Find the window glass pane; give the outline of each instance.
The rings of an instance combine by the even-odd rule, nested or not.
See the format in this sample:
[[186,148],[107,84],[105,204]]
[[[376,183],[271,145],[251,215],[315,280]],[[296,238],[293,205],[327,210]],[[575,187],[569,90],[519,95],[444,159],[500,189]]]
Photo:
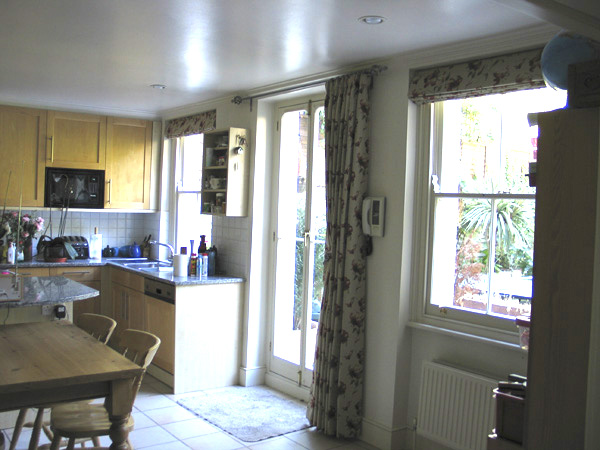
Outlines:
[[472,208],[476,208],[477,201],[472,199],[462,200],[451,198],[437,199],[436,211],[431,292],[431,303],[443,307],[457,307],[482,312],[487,312],[487,300],[488,284],[487,253],[489,238],[489,223],[484,219],[476,226],[471,229],[461,227],[466,211]]
[[190,254],[191,240],[194,240],[194,247],[193,251],[196,252],[200,243],[200,235],[206,235],[207,246],[211,244],[212,224],[212,216],[208,215],[201,215],[200,210],[201,198],[200,193],[179,193],[177,196],[177,218],[176,241],[176,253],[180,252],[181,247],[186,247],[188,256]]
[[439,158],[441,171],[437,174],[441,192],[490,193],[506,192],[515,193],[534,193],[536,189],[529,187],[526,176],[529,162],[535,161],[537,156],[537,146],[536,131],[528,126],[527,113],[550,110],[564,107],[566,100],[566,92],[546,88],[519,92],[448,101],[444,102],[443,114],[442,153]]
[[[203,134],[178,137],[176,168],[178,188],[175,195],[176,209],[175,249],[178,254],[182,247],[186,247],[188,255],[197,251],[201,235],[206,235],[207,246],[211,244],[212,226],[212,215],[200,215],[201,195],[200,197],[202,170]],[[191,250],[191,240],[194,240],[194,248]]]
[[203,134],[188,136],[181,138],[180,165],[180,185],[182,190],[191,191],[195,190],[197,191],[201,190],[202,165],[203,145]]
[[494,202],[495,216],[495,224],[494,269],[492,279],[492,294],[490,298],[490,313],[508,316],[516,316],[530,313],[532,290],[534,221],[535,200],[500,199]]
[[443,102],[436,118],[442,120],[442,126],[434,137],[433,181],[439,183],[435,188],[430,294],[430,303],[437,306],[503,317],[511,317],[529,313],[532,298],[533,248],[535,217],[535,188],[528,186],[529,163],[537,160],[537,127],[529,127],[527,113],[540,112],[565,107],[566,92],[549,89],[538,89],[527,91]]

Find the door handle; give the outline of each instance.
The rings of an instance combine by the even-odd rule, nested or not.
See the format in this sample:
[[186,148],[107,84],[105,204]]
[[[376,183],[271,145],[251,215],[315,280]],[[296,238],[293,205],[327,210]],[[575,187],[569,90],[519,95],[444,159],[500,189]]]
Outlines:
[[50,161],[53,162],[54,160],[54,140],[53,136],[51,136],[47,139],[49,139],[51,143],[51,154]]
[[107,183],[108,183],[109,187],[108,192],[108,204],[111,204],[112,190],[112,179],[109,179]]

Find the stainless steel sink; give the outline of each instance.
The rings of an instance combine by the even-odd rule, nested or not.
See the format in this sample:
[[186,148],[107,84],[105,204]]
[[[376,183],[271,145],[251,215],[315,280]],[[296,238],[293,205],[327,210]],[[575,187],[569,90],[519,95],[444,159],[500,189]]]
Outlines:
[[157,269],[161,268],[172,269],[169,263],[160,261],[146,261],[144,262],[137,262],[123,263],[123,266],[134,269],[141,269],[145,270],[152,269]]
[[174,267],[170,266],[158,266],[156,267],[146,267],[138,268],[141,270],[145,272],[172,272]]

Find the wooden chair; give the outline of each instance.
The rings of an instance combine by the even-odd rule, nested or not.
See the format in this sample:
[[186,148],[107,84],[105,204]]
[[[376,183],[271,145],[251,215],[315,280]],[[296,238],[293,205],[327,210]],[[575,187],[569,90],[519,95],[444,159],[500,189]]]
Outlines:
[[[50,427],[54,435],[50,449],[58,450],[62,437],[69,438],[67,449],[73,449],[76,439],[88,438],[92,440],[95,447],[100,447],[99,436],[109,435],[111,424],[107,410],[104,404],[91,404],[87,402],[72,402],[58,405],[52,408],[51,413]],[[151,362],[160,344],[160,339],[152,334],[142,331],[127,329],[120,334],[116,348],[125,356],[135,363],[146,369]],[[143,376],[143,373],[132,382],[132,399],[134,400],[139,390]],[[130,413],[126,427],[129,432],[133,429],[134,422]],[[128,438],[127,443],[132,450],[133,448]]]
[[[93,337],[105,344],[108,342],[116,326],[116,321],[106,316],[88,313],[84,313],[79,316],[77,326],[85,331]],[[40,432],[44,426],[43,422],[44,408],[37,408],[36,416],[34,422],[24,423],[28,408],[21,408],[15,426],[14,431],[9,450],[15,450],[16,444],[24,426],[33,428],[32,435],[30,441],[29,449],[34,449],[38,447]]]

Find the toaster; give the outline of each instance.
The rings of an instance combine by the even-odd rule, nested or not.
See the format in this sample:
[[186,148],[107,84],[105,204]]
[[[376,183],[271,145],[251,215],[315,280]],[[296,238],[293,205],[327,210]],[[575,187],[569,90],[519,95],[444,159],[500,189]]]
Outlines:
[[86,238],[82,236],[63,236],[62,238],[64,242],[70,243],[73,248],[77,253],[76,259],[89,259],[89,247],[88,242]]

